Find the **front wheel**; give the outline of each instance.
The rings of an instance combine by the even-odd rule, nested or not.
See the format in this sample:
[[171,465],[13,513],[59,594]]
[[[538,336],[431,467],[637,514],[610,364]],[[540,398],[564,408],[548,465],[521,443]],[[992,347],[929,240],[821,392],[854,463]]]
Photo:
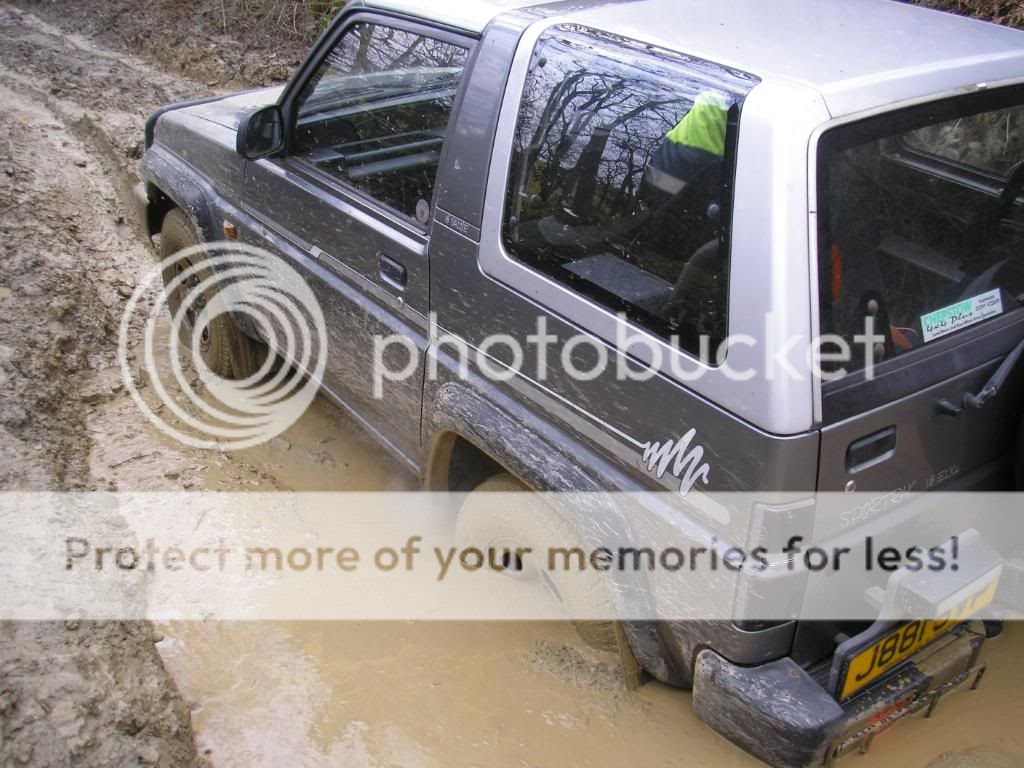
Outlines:
[[[243,333],[228,313],[217,314],[201,331],[198,338],[198,349],[193,348],[195,324],[204,307],[212,301],[216,291],[215,286],[208,289],[190,304],[185,303],[192,291],[212,273],[212,266],[202,264],[205,260],[202,252],[193,250],[189,255],[177,255],[203,242],[192,220],[184,210],[176,207],[166,215],[161,232],[162,277],[172,318],[177,316],[183,305],[187,307],[177,327],[179,343],[199,355],[205,364],[215,375],[228,379],[245,379],[256,373],[266,358],[267,348]],[[195,267],[199,267],[187,279],[179,279]]]

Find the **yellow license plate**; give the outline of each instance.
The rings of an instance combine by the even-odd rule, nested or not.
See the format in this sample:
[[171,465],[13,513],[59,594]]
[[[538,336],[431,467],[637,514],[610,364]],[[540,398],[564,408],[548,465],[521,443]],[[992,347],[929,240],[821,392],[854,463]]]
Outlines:
[[993,601],[998,587],[998,579],[994,579],[979,592],[968,598],[945,614],[943,618],[932,620],[916,620],[900,625],[852,657],[847,667],[840,689],[840,700],[846,699],[870,684],[931,643],[944,635],[955,626],[975,615]]

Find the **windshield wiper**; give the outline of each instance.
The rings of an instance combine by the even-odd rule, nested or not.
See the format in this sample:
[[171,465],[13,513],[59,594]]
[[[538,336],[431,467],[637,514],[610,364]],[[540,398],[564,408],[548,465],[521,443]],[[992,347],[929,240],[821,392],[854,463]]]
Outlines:
[[936,404],[938,411],[944,415],[959,416],[965,408],[976,410],[983,408],[987,402],[997,395],[1009,376],[1024,353],[1024,340],[1023,338],[1007,356],[985,385],[977,394],[964,393],[961,406],[947,399],[941,399]]
[[981,390],[976,394],[965,393],[963,400],[964,406],[973,409],[980,409],[991,399],[996,396],[1024,352],[1024,338],[1010,353]]

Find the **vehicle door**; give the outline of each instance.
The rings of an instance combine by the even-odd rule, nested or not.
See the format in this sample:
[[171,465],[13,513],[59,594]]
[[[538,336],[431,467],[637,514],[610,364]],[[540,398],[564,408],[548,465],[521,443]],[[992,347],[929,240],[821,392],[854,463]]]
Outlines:
[[[820,489],[912,493],[936,488],[1005,489],[1009,484],[1020,422],[1024,367],[1019,356],[1024,334],[1024,197],[1024,88],[1019,86],[967,97],[953,98],[840,126],[825,133],[819,144],[819,286],[821,332],[850,346],[852,360],[824,373]],[[858,527],[878,512],[869,510],[836,522],[842,528]],[[876,337],[867,343],[869,328]]]
[[[285,123],[285,150],[280,155],[246,163],[245,209],[265,226],[264,238],[291,256],[303,269],[322,304],[328,328],[328,358],[323,387],[407,459],[416,455],[419,439],[423,355],[427,345],[428,277],[427,247],[435,177],[472,40],[411,21],[358,12],[343,18],[320,43],[284,93],[280,103]],[[383,362],[391,372],[408,371],[406,378],[387,382],[387,388],[375,387],[377,350],[384,349]],[[411,340],[406,344],[383,344],[397,334]]]

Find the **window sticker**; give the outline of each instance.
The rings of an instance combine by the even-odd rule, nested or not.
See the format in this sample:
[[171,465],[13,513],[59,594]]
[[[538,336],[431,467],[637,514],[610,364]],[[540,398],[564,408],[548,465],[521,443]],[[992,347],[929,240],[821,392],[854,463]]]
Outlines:
[[1003,312],[1000,289],[993,290],[924,315],[921,318],[923,337],[926,343],[980,322]]

